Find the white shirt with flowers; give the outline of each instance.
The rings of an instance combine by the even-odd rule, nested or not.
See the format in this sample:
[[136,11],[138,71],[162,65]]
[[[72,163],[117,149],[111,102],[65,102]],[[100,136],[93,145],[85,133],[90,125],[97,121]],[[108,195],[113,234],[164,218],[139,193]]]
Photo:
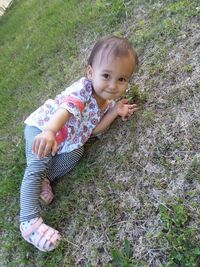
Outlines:
[[105,111],[101,111],[98,106],[96,100],[93,95],[93,87],[91,81],[86,78],[87,77],[83,77],[68,87],[60,94],[56,96],[54,100],[52,99],[47,100],[43,105],[34,112],[25,120],[25,124],[31,126],[35,126],[43,131],[45,125],[56,111],[60,108],[63,108],[69,111],[71,115],[69,119],[64,126],[56,135],[56,140],[58,144],[58,154],[69,152],[82,146],[83,146],[90,137],[94,128],[97,126],[101,119],[110,107],[114,105],[115,101],[111,101]]

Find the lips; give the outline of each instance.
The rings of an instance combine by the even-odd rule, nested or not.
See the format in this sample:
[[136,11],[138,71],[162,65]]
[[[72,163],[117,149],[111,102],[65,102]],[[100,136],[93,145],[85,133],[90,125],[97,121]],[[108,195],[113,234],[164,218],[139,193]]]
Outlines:
[[106,91],[104,91],[108,94],[116,94],[116,92]]

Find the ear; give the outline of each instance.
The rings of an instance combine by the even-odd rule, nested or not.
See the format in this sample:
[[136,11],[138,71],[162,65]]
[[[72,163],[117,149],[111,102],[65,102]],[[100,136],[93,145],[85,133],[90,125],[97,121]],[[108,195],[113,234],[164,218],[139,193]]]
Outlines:
[[92,80],[93,74],[93,69],[91,65],[88,65],[86,70],[87,78],[90,80]]

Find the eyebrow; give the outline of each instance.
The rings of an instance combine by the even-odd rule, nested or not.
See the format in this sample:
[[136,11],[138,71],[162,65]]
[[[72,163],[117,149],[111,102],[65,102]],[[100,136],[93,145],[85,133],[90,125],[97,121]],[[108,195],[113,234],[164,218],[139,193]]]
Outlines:
[[101,71],[104,72],[112,73],[112,71],[105,69]]
[[[101,71],[103,72],[112,73],[112,71],[105,69],[103,70]],[[122,75],[122,77],[129,79],[131,78],[125,75]]]

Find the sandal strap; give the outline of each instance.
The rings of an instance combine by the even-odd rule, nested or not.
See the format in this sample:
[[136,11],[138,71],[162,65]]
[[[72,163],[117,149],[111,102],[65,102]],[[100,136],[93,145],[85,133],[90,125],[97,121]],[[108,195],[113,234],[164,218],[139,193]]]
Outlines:
[[43,221],[41,217],[39,218],[37,218],[39,219],[26,230],[22,230],[22,227],[20,226],[21,233],[24,238],[28,238],[34,231],[38,229],[41,224],[43,224]]
[[57,240],[60,239],[60,235],[57,233],[59,232],[50,227],[48,227],[47,231],[42,235],[37,237],[39,238],[36,241],[36,243],[37,247],[44,248],[45,244],[48,242],[50,244],[51,244],[55,245]]
[[48,189],[51,188],[50,183],[50,181],[49,180],[45,178],[42,183],[42,189],[46,190],[48,187]]
[[[25,240],[32,244],[37,248],[42,251],[49,251],[53,249],[57,246],[58,242],[61,238],[61,237],[58,231],[49,226],[44,223],[41,217],[40,218],[28,228],[28,230],[23,230],[21,224],[20,227],[21,233]],[[34,231],[37,232],[37,236],[36,236],[34,241],[30,241],[29,237]],[[51,247],[52,245],[52,249]]]
[[53,200],[54,196],[53,192],[52,191],[52,187],[51,189],[50,183],[48,179],[45,179],[43,182],[42,188],[42,192],[41,192],[40,196],[44,202],[45,201],[48,204],[49,203]]
[[40,195],[44,196],[45,195],[50,196],[48,197],[53,197],[54,196],[52,192],[53,191],[47,190],[43,190]]

